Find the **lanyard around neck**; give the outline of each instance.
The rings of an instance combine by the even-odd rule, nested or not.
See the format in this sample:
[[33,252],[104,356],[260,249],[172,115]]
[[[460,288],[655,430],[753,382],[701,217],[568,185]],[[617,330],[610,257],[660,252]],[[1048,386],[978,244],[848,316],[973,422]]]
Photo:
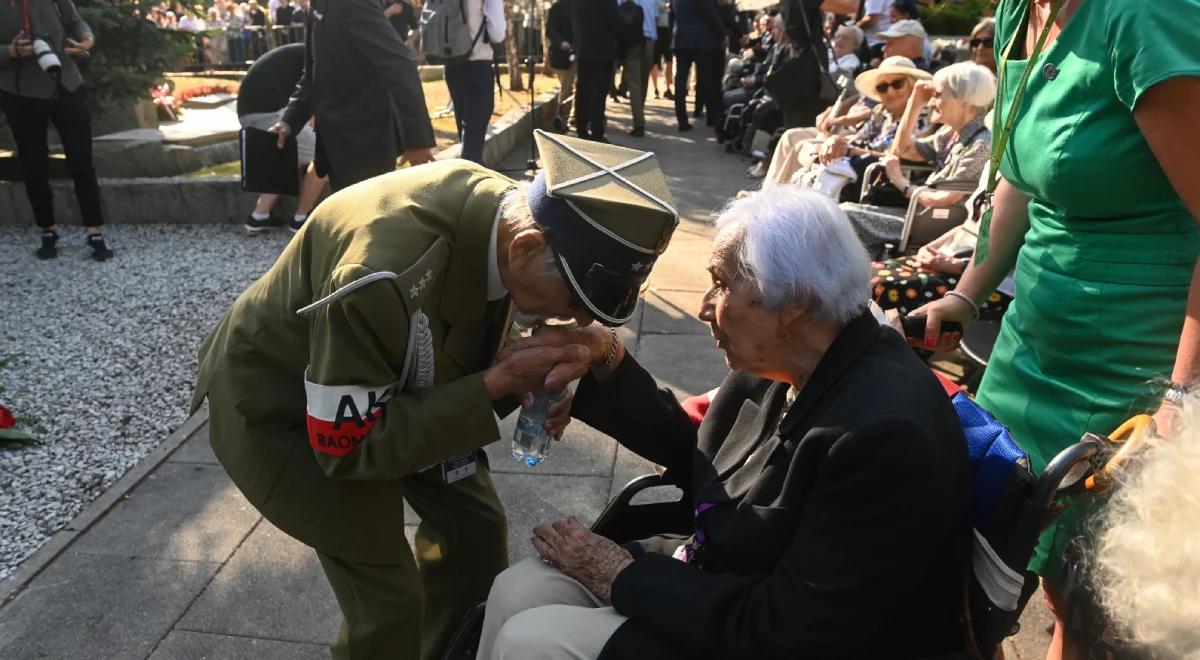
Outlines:
[[[999,169],[1028,81],[1036,60],[1040,54],[1048,38],[1050,30],[1067,0],[1054,0],[1049,15],[1032,52],[1028,58],[1026,67],[1018,84],[1008,113],[1005,117],[1002,131],[993,140],[987,184],[988,197],[994,192],[999,182]],[[1018,38],[1014,35],[1003,50],[998,66],[997,91],[1003,94],[1005,75],[1010,53]],[[1025,33],[1027,33],[1033,8],[1028,8],[1025,20]]]

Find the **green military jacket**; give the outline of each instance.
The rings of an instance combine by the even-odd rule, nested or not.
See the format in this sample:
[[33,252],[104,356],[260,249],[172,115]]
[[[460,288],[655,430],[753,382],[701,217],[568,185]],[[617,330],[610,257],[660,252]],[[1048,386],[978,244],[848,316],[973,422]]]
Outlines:
[[509,179],[466,161],[449,161],[391,173],[345,189],[322,203],[268,272],[241,294],[201,346],[193,410],[207,397],[210,405],[210,435],[216,455],[247,498],[281,529],[321,551],[359,561],[387,563],[404,550],[400,478],[479,448],[499,437],[496,418],[479,370],[484,348],[488,243],[503,193],[514,185]]

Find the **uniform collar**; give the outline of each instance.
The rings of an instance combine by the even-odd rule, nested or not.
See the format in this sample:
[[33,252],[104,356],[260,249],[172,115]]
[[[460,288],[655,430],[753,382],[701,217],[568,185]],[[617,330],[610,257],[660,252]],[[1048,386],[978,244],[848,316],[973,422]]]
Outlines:
[[487,265],[487,280],[486,297],[489,302],[503,298],[508,292],[501,277],[498,265],[497,246],[498,228],[501,221],[501,210],[498,209],[493,220],[488,246]]

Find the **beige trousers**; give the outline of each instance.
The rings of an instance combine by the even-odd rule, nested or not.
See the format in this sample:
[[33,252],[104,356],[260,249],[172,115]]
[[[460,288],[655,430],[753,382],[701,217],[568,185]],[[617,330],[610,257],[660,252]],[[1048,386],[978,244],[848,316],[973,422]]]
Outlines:
[[489,594],[477,660],[590,660],[597,658],[610,637],[627,619],[586,589],[582,584],[535,558],[529,558],[511,567],[497,576]]
[[816,128],[807,127],[790,129],[784,132],[776,146],[764,182],[764,187],[772,185],[782,185],[793,183],[797,175],[803,173],[815,164],[817,151],[822,140]]
[[558,116],[562,118],[565,122],[569,121],[573,104],[575,99],[575,89],[576,67],[573,61],[569,69],[552,69],[560,84],[560,91],[558,97]]

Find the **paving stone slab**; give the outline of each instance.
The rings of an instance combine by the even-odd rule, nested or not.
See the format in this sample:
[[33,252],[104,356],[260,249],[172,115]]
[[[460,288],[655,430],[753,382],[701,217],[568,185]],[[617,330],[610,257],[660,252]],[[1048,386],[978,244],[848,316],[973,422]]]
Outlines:
[[341,621],[339,609],[313,550],[293,539],[264,520],[250,535],[213,579],[209,586],[179,622],[175,629],[181,630],[319,644],[326,644],[335,637]]
[[703,293],[698,291],[686,291],[657,289],[649,292],[645,298],[645,310],[641,328],[642,334],[677,334],[710,335],[710,326],[702,321],[697,316]]
[[508,474],[494,474],[498,492],[507,512],[509,529],[509,557],[512,564],[535,554],[529,541],[533,525],[561,520],[574,514],[584,525],[590,525],[596,518],[608,500],[610,477],[557,476]]
[[215,465],[220,465],[212,450],[208,435],[209,427],[207,422],[168,458],[168,462],[181,463],[195,463]]
[[640,340],[641,348],[639,360],[646,369],[657,378],[661,386],[669,388],[681,399],[705,392],[720,385],[729,370],[724,360],[724,352],[716,348],[714,338],[706,335],[643,335]]
[[76,541],[71,551],[96,555],[132,556],[168,559],[225,562],[261,517],[236,488],[219,465],[168,462],[161,465],[99,521]]
[[218,569],[218,563],[169,561],[139,558],[86,555],[69,553],[62,555],[0,611],[0,657],[13,660],[29,658],[145,658]]
[[172,631],[149,656],[150,660],[326,660],[331,656],[328,645],[310,644],[186,631]]
[[667,250],[655,265],[650,280],[652,288],[657,289],[705,291],[710,283],[710,277],[706,271],[711,253],[711,238],[677,231],[673,237]]

